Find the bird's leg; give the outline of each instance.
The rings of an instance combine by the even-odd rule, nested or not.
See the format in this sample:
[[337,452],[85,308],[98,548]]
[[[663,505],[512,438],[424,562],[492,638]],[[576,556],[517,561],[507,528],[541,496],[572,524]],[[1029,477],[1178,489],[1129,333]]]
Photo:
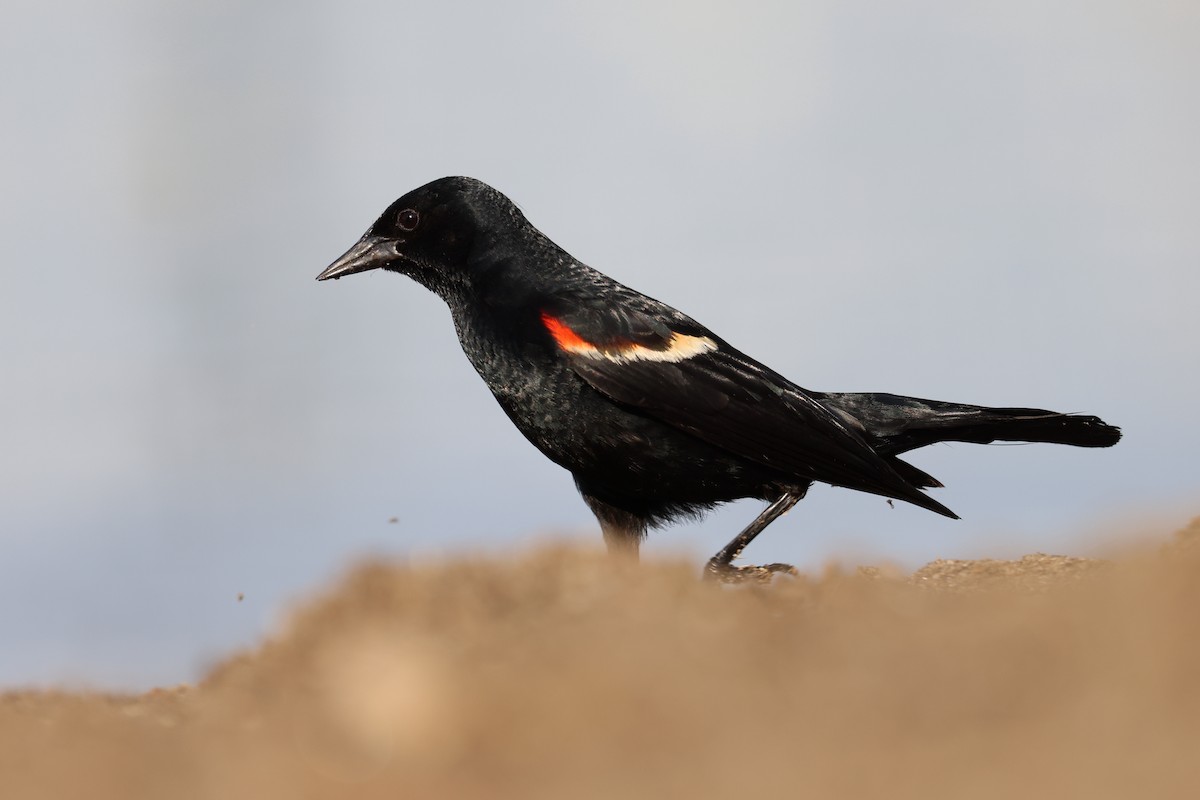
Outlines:
[[600,524],[604,540],[609,554],[620,559],[636,562],[639,557],[640,544],[646,534],[646,524],[643,520],[630,513],[612,506],[581,490],[584,501],[592,510]]
[[707,563],[704,573],[705,578],[722,582],[735,583],[750,580],[769,582],[775,573],[797,574],[795,568],[788,564],[776,563],[760,566],[733,566],[732,562],[739,557],[745,548],[773,521],[787,512],[806,495],[808,486],[788,490],[763,511],[743,530]]
[[602,533],[609,555],[634,562],[638,561],[642,533],[638,530],[606,523],[601,521]]

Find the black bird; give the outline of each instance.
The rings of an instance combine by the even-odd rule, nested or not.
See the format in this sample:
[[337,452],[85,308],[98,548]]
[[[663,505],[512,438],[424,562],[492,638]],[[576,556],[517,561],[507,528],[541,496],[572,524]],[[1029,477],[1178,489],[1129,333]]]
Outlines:
[[530,224],[514,203],[492,187],[469,177],[445,177],[414,190],[395,201],[356,243],[317,277],[324,280],[379,268],[408,275],[447,302],[464,351],[513,423],[543,454],[572,473],[582,497],[596,515],[610,551],[635,553],[649,529],[742,497],[771,501],[771,505],[707,564],[706,573],[719,578],[764,577],[790,566],[734,567],[731,563],[760,531],[800,500],[814,481],[903,500],[955,519],[955,514],[920,490],[943,484],[897,455],[936,442],[1027,441],[1103,448],[1117,443],[1121,432],[1098,418],[1025,408],[991,408],[876,393],[825,393],[806,390],[741,352],[680,311],[631,289],[579,262]]

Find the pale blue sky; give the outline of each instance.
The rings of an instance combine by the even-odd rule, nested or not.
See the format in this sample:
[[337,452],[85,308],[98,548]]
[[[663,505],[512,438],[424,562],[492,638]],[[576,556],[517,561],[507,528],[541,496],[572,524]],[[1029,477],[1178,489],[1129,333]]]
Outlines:
[[[1097,413],[1126,430],[1126,440],[1109,452],[1035,446],[928,448],[911,459],[947,484],[936,496],[964,517],[961,523],[845,490],[818,489],[746,554],[817,570],[829,559],[914,566],[936,557],[1010,556],[1034,550],[1087,554],[1141,528],[1162,534],[1200,510],[1197,425],[1200,262],[1200,14],[1193,2],[638,3],[482,3],[85,2],[12,4],[0,37],[5,290],[0,295],[0,449],[0,686],[63,680],[132,687],[194,679],[206,664],[270,631],[288,606],[369,554],[405,558],[517,545],[550,535],[600,543],[567,474],[545,460],[514,431],[461,354],[441,302],[402,277],[374,273],[329,285],[312,280],[399,194],[443,174],[472,174],[509,193],[543,231],[582,260],[685,311],[804,386]],[[709,556],[759,509],[741,502],[699,524],[658,533],[647,550]]]

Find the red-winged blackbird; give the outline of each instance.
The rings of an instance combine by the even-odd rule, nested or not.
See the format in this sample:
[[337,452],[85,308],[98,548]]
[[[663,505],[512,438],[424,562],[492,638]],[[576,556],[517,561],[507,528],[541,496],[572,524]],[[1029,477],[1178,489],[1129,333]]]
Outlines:
[[708,564],[707,573],[725,579],[791,569],[785,565],[736,568],[730,563],[763,528],[802,498],[814,480],[902,500],[953,518],[957,515],[919,490],[943,484],[896,456],[934,442],[1034,441],[1094,447],[1115,445],[1121,432],[1098,418],[1023,408],[989,408],[876,393],[824,393],[805,390],[739,351],[680,311],[639,293],[582,264],[532,226],[509,198],[479,180],[450,176],[418,188],[393,203],[359,241],[318,276],[319,281],[382,267],[411,277],[446,300],[465,353],[515,425],[546,456],[572,473],[581,495],[597,517],[610,550],[635,553],[648,529],[738,498],[759,498],[773,503]]

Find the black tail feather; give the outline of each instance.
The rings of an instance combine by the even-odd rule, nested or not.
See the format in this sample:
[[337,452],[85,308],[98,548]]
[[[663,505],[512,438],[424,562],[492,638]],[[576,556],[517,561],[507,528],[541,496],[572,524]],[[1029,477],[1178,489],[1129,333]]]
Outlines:
[[1065,414],[1041,409],[1021,408],[993,408],[928,400],[881,393],[828,393],[819,397],[822,403],[861,426],[879,453],[886,455],[894,455],[937,442],[955,441],[985,444],[1000,441],[1052,443],[1084,447],[1108,447],[1117,443],[1122,435],[1119,428],[1109,425],[1096,416]]

